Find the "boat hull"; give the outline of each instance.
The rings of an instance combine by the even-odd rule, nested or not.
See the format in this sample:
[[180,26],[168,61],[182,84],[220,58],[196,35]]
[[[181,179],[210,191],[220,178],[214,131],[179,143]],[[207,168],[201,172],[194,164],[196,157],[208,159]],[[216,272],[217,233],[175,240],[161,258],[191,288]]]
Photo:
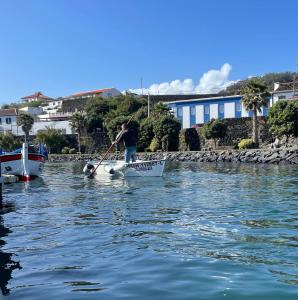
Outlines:
[[[96,176],[107,176],[120,175],[126,177],[162,177],[166,161],[164,158],[163,160],[139,161],[131,163],[126,163],[122,161],[104,161],[96,170]],[[84,168],[84,173],[88,174],[88,172],[92,172],[97,165],[97,162],[88,162]]]
[[4,174],[11,175],[15,175],[21,177],[21,179],[25,179],[23,177],[27,176],[32,177],[40,176],[42,172],[45,160],[43,155],[37,154],[28,154],[28,174],[24,174],[24,168],[23,163],[22,154],[6,154],[0,156],[1,166],[1,173]]

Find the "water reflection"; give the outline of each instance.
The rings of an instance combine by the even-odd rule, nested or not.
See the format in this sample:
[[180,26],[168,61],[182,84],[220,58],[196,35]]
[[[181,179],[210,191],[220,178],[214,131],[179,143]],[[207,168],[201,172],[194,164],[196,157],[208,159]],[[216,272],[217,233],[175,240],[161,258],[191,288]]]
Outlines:
[[[5,295],[9,294],[10,291],[7,286],[9,281],[12,277],[12,273],[14,269],[21,269],[20,263],[13,260],[12,259],[13,253],[8,253],[1,251],[1,248],[0,249],[0,286],[2,294]],[[0,247],[1,247],[5,246],[5,241],[1,239],[1,238],[6,236],[11,232],[8,228],[4,226],[3,218],[2,216],[7,213],[9,213],[15,211],[15,206],[12,204],[6,203],[0,207]]]

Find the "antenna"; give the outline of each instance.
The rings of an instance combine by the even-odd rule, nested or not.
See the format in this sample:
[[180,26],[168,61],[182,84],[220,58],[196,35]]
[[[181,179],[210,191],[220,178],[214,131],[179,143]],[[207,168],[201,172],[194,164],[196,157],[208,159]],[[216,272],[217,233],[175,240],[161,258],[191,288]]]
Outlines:
[[298,72],[298,56],[297,54],[296,61],[296,72],[294,72],[293,81],[293,99],[296,95],[296,79]]

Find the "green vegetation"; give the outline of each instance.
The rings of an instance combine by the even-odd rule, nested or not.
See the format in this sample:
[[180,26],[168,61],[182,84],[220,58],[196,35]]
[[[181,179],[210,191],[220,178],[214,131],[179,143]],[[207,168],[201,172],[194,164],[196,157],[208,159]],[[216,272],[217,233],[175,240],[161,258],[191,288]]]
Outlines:
[[49,153],[60,153],[62,148],[65,144],[65,138],[62,129],[57,129],[50,127],[46,127],[46,129],[42,131],[38,131],[37,135],[36,136],[36,142],[39,143],[45,143],[47,146]]
[[287,139],[292,135],[296,137],[298,136],[298,103],[289,101],[282,101],[280,100],[271,107],[269,111],[269,117],[268,121],[270,128],[270,132],[277,137],[287,136]]
[[28,114],[24,113],[22,113],[18,116],[17,123],[19,127],[20,125],[22,129],[25,134],[25,143],[27,140],[29,135],[29,131],[31,130],[34,123],[34,120],[32,116]]
[[79,152],[81,152],[81,136],[86,132],[87,120],[86,115],[78,112],[73,114],[70,120],[70,124],[71,128],[75,130],[75,131],[78,135],[78,144]]
[[255,147],[255,144],[252,139],[243,139],[239,142],[238,147],[240,149],[251,149]]
[[154,121],[153,126],[153,132],[155,137],[162,146],[162,150],[165,151],[177,151],[179,146],[179,134],[181,127],[181,123],[171,115],[164,115],[166,116],[161,116]]
[[82,141],[84,145],[84,149],[88,149],[87,145],[97,141],[97,147],[92,147],[95,152],[99,147],[103,145],[104,140],[98,138],[103,132],[109,139],[109,143],[115,140],[116,135],[121,129],[122,124],[129,121],[129,126],[135,131],[138,136],[138,151],[144,151],[149,149],[153,140],[154,150],[155,151],[161,148],[164,150],[177,150],[179,145],[178,139],[181,123],[172,116],[168,107],[163,104],[157,104],[151,107],[150,116],[148,118],[148,111],[146,99],[141,98],[136,98],[132,95],[121,95],[111,99],[93,98],[88,101],[84,112],[74,114],[71,120],[71,126],[79,135],[84,137]]
[[256,146],[260,145],[259,144],[258,123],[257,112],[261,112],[261,108],[268,105],[270,95],[268,91],[267,87],[259,78],[254,78],[249,80],[243,88],[242,91],[243,96],[242,101],[246,110],[253,112],[253,140]]
[[68,147],[64,147],[61,151],[62,154],[69,154],[70,148]]
[[20,139],[15,135],[10,132],[6,132],[4,133],[0,133],[0,148],[6,151],[12,151],[16,149],[21,147],[22,144],[21,143]]
[[222,121],[217,119],[212,119],[212,120],[205,124],[202,129],[202,133],[205,138],[209,140],[210,139],[212,139],[214,141],[215,149],[218,140],[225,137],[227,133],[227,128],[226,124]]
[[180,131],[179,138],[179,150],[182,151],[199,151],[200,149],[200,141],[198,133],[196,129],[194,128],[190,128],[188,129],[184,129]]

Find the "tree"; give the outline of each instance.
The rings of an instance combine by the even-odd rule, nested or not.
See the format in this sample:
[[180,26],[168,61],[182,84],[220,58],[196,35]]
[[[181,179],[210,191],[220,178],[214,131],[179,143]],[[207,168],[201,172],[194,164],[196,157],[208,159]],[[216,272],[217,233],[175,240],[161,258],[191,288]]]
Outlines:
[[171,109],[163,103],[156,103],[158,104],[154,105],[150,115],[154,117],[170,116],[171,114]]
[[139,151],[143,151],[147,148],[149,147],[151,142],[154,137],[153,127],[154,121],[154,119],[150,117],[145,119],[141,122],[140,127],[138,138],[138,144],[137,142],[138,149]]
[[203,136],[207,139],[212,139],[214,140],[215,148],[218,140],[225,137],[227,132],[227,126],[223,121],[216,119],[212,119],[212,120],[205,124],[202,129]]
[[164,116],[154,121],[153,130],[155,137],[162,145],[162,149],[165,151],[174,151],[178,150],[179,144],[179,134],[181,127],[181,123],[176,119],[172,116]]
[[34,123],[34,120],[32,116],[28,114],[24,113],[22,113],[18,116],[17,123],[19,127],[20,125],[22,129],[25,134],[25,142],[26,142],[29,135],[29,133]]
[[108,135],[110,139],[111,142],[114,141],[117,134],[121,129],[121,125],[124,123],[127,123],[130,119],[129,126],[130,128],[134,130],[137,135],[138,135],[139,129],[140,124],[129,116],[118,116],[111,120],[106,124],[106,127],[108,131]]
[[0,146],[3,150],[8,151],[12,151],[16,149],[21,147],[21,143],[18,137],[13,134],[10,132],[6,132],[4,133],[0,133]]
[[256,146],[259,144],[258,127],[257,112],[261,112],[261,108],[264,106],[268,105],[269,98],[270,94],[268,93],[266,85],[259,79],[257,78],[252,78],[252,79],[248,81],[246,85],[243,87],[242,92],[243,96],[242,101],[246,110],[254,112],[253,113],[253,140]]
[[65,144],[65,138],[62,129],[56,129],[52,127],[47,126],[45,130],[39,131],[37,132],[36,139],[37,143],[45,143],[49,151],[49,153],[59,153]]
[[290,101],[282,101],[280,100],[271,107],[269,111],[269,117],[268,121],[270,128],[270,132],[274,134],[275,136],[279,137],[286,136],[288,141],[289,136],[292,135],[296,137],[298,136],[298,103]]
[[75,112],[70,119],[70,124],[71,128],[75,130],[78,135],[78,144],[79,152],[81,152],[81,140],[80,142],[81,137],[86,130],[87,120],[86,115],[78,112]]

